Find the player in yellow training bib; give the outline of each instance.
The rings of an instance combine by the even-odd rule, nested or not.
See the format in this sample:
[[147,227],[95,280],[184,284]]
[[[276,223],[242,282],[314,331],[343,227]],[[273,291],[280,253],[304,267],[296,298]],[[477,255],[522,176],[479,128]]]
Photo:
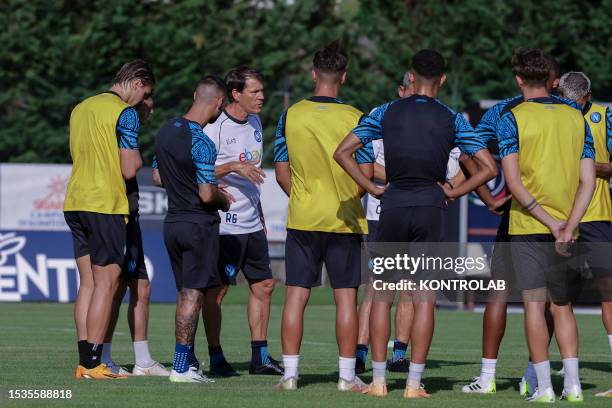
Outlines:
[[[285,373],[278,385],[280,389],[297,389],[299,353],[302,338],[304,311],[312,287],[320,285],[322,264],[325,263],[337,306],[337,334],[340,358],[338,389],[360,391],[366,386],[355,374],[355,356],[358,327],[356,303],[357,289],[361,282],[360,257],[362,235],[367,233],[367,223],[360,199],[362,194],[357,185],[333,159],[333,153],[342,139],[358,122],[362,115],[360,111],[337,98],[340,87],[346,78],[347,54],[337,41],[318,50],[314,57],[312,77],[316,84],[314,95],[291,106],[280,118],[276,136],[275,149],[276,177],[281,187],[289,197],[286,248],[286,293],[282,322],[283,358]],[[364,172],[372,176],[373,151],[370,143],[356,154],[357,161],[365,166]]]
[[589,128],[580,111],[559,100],[550,97],[546,85],[550,70],[550,62],[540,49],[517,49],[512,58],[513,73],[525,100],[503,115],[497,129],[498,142],[504,173],[513,196],[510,214],[509,232],[516,279],[523,296],[526,335],[531,358],[538,379],[538,390],[529,398],[536,402],[555,402],[555,396],[551,382],[549,354],[549,338],[546,328],[545,310],[548,299],[555,326],[555,332],[565,371],[563,396],[571,401],[582,401],[582,394],[578,372],[578,342],[577,329],[568,292],[568,268],[561,255],[569,255],[567,248],[573,240],[575,231],[590,202],[595,186],[594,147]]
[[150,66],[143,60],[134,60],[123,65],[117,74],[109,91],[86,99],[73,109],[70,119],[70,151],[73,164],[64,204],[65,219],[72,233],[76,260],[80,278],[80,285],[75,306],[75,320],[77,329],[79,356],[80,361],[76,373],[77,378],[107,379],[127,377],[112,372],[101,360],[102,348],[111,317],[113,297],[117,289],[125,254],[126,240],[126,222],[129,212],[128,199],[126,193],[126,180],[133,179],[142,163],[138,149],[138,140],[140,125],[138,114],[134,107],[151,95],[155,80]]

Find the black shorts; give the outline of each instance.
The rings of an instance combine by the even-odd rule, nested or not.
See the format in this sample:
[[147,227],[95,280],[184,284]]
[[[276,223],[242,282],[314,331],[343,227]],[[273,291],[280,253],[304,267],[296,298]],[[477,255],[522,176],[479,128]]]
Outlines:
[[346,288],[357,288],[361,282],[361,270],[360,266],[362,234],[321,232],[317,231],[307,231],[287,229],[287,234],[285,250],[286,280],[286,285],[308,288],[319,286],[321,282],[322,264],[325,263],[331,287],[335,289]]
[[610,229],[610,222],[604,221],[592,221],[579,224],[579,230],[578,247],[588,268],[592,273],[594,279],[612,278],[612,262],[610,262],[612,251],[612,232]]
[[236,279],[238,271],[242,270],[243,274],[249,282],[255,281],[259,281],[273,278],[270,267],[270,263],[267,238],[264,231],[261,230],[256,232],[244,234],[224,235],[220,235],[219,242],[220,242],[219,261],[218,265],[219,269],[219,273],[224,284],[229,285],[236,285]]
[[174,275],[177,289],[187,288],[192,289],[203,289],[221,285],[221,280],[218,273],[219,237],[219,220],[211,220],[200,223],[186,222],[165,222],[163,230],[165,243]]
[[491,256],[491,280],[503,280],[507,282],[507,288],[515,279],[512,257],[511,246],[510,244],[511,238],[508,233],[509,223],[509,207],[502,217],[502,219],[496,235],[495,244]]
[[499,225],[497,233],[496,241],[503,242],[510,242],[509,229],[510,218],[511,204],[512,200],[508,200],[500,209],[503,213],[501,217],[500,225]]
[[131,213],[128,218],[128,222],[126,225],[126,252],[122,270],[122,276],[130,280],[140,279],[145,280],[149,280],[145,262],[143,245],[138,213]]
[[387,209],[383,206],[381,211],[377,238],[379,242],[442,242],[444,238],[444,209],[442,208],[427,206],[395,208]]
[[75,259],[89,254],[92,265],[101,266],[105,266],[113,264],[123,265],[125,256],[126,230],[125,215],[105,214],[80,211],[70,211],[64,213],[65,220],[71,231],[73,239]]
[[516,235],[511,237],[511,251],[514,265],[516,286],[521,291],[544,288],[548,289],[548,293],[553,301],[561,303],[570,301],[576,297],[576,292],[579,288],[580,277],[572,263],[577,262],[577,257],[564,258],[556,253],[554,245],[555,240],[552,234],[530,234],[528,235]]
[[[368,247],[368,243],[372,243],[377,242],[377,240],[379,221],[377,220],[367,220],[368,226],[368,234],[364,236],[365,245],[365,249],[370,260],[372,256]],[[364,284],[369,283],[372,277],[371,271],[367,268],[362,268],[361,279],[361,283]]]

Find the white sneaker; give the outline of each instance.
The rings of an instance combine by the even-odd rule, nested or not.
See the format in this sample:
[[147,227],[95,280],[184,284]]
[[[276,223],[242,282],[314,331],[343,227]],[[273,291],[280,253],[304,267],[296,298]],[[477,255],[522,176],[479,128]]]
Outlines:
[[610,390],[602,392],[595,394],[596,397],[612,398],[612,389],[610,389]]
[[466,385],[462,387],[462,393],[475,393],[488,394],[492,394],[496,393],[496,386],[495,379],[491,378],[487,383],[481,381],[480,377],[475,377],[470,384]]
[[527,401],[531,402],[548,403],[554,403],[556,399],[553,388],[547,388],[540,391],[537,387],[535,391],[531,397],[527,398]]
[[580,385],[575,385],[568,389],[564,388],[560,397],[559,400],[566,400],[570,402],[576,403],[577,402],[583,402],[584,400],[583,394]]
[[106,364],[107,367],[113,374],[120,375],[130,376],[131,374],[127,369],[111,361],[109,364]]
[[198,372],[194,370],[188,370],[184,373],[179,373],[174,370],[172,370],[169,376],[169,381],[176,383],[213,383],[215,381],[203,375],[198,374]]
[[519,383],[519,392],[521,396],[526,398],[531,396],[534,392],[536,387],[535,387],[525,379],[527,378],[523,377],[522,377],[520,382]]
[[142,367],[135,364],[132,371],[132,376],[163,376],[168,377],[170,374],[170,370],[169,370],[159,362],[155,362],[151,367]]
[[286,379],[285,380],[282,376],[280,380],[274,387],[275,389],[280,390],[287,390],[285,391],[293,390],[297,390],[298,388],[298,379],[295,377],[290,377]]
[[563,377],[564,377],[565,373],[564,371],[564,367],[560,369],[561,370],[556,371],[556,375]]
[[337,389],[340,391],[350,391],[362,393],[368,386],[358,377],[356,375],[352,381],[348,381],[340,377],[337,384]]
[[190,371],[193,371],[197,373],[198,375],[203,376],[203,369],[202,371],[201,366],[198,366],[198,367],[190,365],[189,368]]

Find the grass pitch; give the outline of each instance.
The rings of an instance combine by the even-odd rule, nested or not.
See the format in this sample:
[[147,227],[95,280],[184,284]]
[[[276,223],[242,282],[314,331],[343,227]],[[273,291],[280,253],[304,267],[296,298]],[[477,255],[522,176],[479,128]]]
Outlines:
[[[173,384],[164,378],[132,378],[122,381],[76,381],[73,376],[77,361],[74,325],[72,319],[73,305],[36,303],[0,305],[0,406],[39,407],[47,406],[120,407],[307,407],[347,406],[362,407],[419,405],[425,407],[497,407],[526,406],[518,395],[517,385],[527,360],[527,355],[520,313],[509,315],[507,328],[498,362],[497,394],[486,396],[461,394],[460,388],[480,372],[481,313],[438,311],[436,317],[436,330],[423,382],[433,395],[431,400],[408,401],[401,399],[406,374],[391,373],[389,377],[389,396],[383,399],[336,391],[337,371],[337,352],[334,329],[334,310],[329,289],[315,289],[306,315],[304,340],[301,353],[300,388],[297,392],[277,392],[272,387],[279,378],[266,376],[249,376],[250,342],[245,307],[246,291],[244,287],[230,289],[224,308],[222,340],[225,355],[242,376],[229,379],[217,379],[214,384]],[[595,393],[612,387],[612,364],[606,336],[599,316],[579,315],[578,320],[581,339],[581,374],[586,406],[611,407],[610,399],[594,398]],[[152,305],[149,332],[150,347],[154,358],[170,367],[174,348],[174,304]],[[124,305],[113,343],[113,357],[117,363],[130,366],[133,356]],[[70,389],[73,395],[71,400],[9,400],[8,395],[10,389]],[[280,333],[281,304],[285,289],[278,286],[274,298],[269,334],[269,348],[274,357],[281,358]],[[196,354],[206,369],[209,365],[203,328],[200,323],[196,344]],[[553,344],[551,354],[554,370],[561,367],[559,353]],[[553,377],[555,391],[559,394],[562,387],[562,377]],[[361,377],[366,381],[371,380],[371,370]]]

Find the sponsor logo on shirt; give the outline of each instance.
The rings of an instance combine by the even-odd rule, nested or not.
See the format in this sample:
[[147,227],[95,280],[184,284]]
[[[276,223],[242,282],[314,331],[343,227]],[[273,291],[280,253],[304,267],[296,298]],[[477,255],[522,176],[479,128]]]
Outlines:
[[239,154],[239,160],[240,162],[251,161],[257,161],[261,159],[261,152],[257,150],[250,152],[245,149],[245,151]]
[[262,134],[259,130],[255,129],[254,134],[255,140],[258,142],[262,142],[263,135]]
[[601,120],[601,114],[599,112],[595,112],[590,115],[590,118],[593,123],[599,123]]

